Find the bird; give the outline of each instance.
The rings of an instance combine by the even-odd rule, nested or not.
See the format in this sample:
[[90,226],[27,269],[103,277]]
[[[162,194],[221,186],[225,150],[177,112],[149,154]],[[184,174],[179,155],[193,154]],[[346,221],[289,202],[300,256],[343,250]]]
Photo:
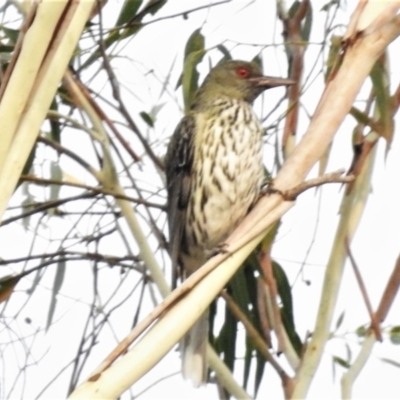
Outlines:
[[[264,178],[264,169],[262,160],[263,128],[252,107],[254,100],[266,89],[294,84],[293,80],[275,77],[264,76],[257,63],[238,60],[222,61],[211,70],[198,90],[190,107],[177,126],[169,142],[165,159],[167,198],[167,217],[169,229],[169,247],[175,279],[179,275],[181,279],[186,279],[206,262],[210,253],[223,243],[248,213],[259,197]],[[182,362],[182,373],[185,379],[190,379],[195,387],[205,384],[207,379],[206,349],[208,341],[208,311],[206,311],[188,332],[181,342]]]

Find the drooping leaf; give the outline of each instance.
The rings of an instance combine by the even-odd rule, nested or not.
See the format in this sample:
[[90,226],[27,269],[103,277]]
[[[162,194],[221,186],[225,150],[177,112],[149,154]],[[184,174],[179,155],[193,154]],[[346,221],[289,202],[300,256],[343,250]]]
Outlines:
[[391,365],[395,367],[400,368],[400,362],[390,359],[386,358],[381,358],[381,361]]
[[121,9],[121,11],[116,22],[116,26],[120,26],[132,20],[135,16],[143,1],[144,0],[125,0],[124,4]]
[[247,390],[249,377],[250,377],[251,367],[253,359],[253,355],[254,347],[251,341],[246,338],[246,348],[244,360],[243,384],[243,388]]
[[386,63],[386,59],[383,55],[375,64],[371,71],[370,75],[376,97],[376,104],[379,111],[379,122],[381,129],[377,133],[385,138],[389,147],[392,141],[394,128],[393,115],[393,102],[390,93]]
[[257,350],[257,354],[256,359],[257,360],[256,367],[254,390],[255,398],[256,396],[261,383],[265,368],[266,364],[266,361],[264,357]]
[[309,2],[309,3],[306,15],[304,20],[303,21],[301,29],[301,35],[304,42],[308,44],[310,36],[311,32],[311,29],[313,25],[313,15],[312,2]]
[[[50,133],[50,138],[55,142],[61,144],[61,132],[60,123],[58,118],[49,118],[50,128],[51,128]],[[58,112],[58,106],[57,102],[54,98],[50,107],[50,110],[57,112]]]
[[352,359],[352,352],[350,347],[348,343],[345,343],[346,351],[347,355],[347,359],[349,363],[350,363],[350,362]]
[[350,368],[350,363],[345,360],[337,356],[333,356],[332,358],[334,363],[335,363],[347,369]]
[[338,318],[335,325],[335,331],[337,331],[340,327],[341,326],[344,319],[345,313],[345,311],[343,311]]
[[154,126],[154,122],[151,116],[147,113],[143,111],[139,113],[139,114],[143,120],[149,127],[153,128]]
[[393,344],[398,345],[400,344],[400,326],[396,326],[392,328],[391,328],[389,333],[390,339],[390,340]]
[[342,46],[342,36],[332,35],[330,39],[330,44],[329,51],[326,63],[325,82],[330,77],[335,75],[341,63],[342,59],[340,51]]
[[368,334],[369,330],[369,329],[364,326],[361,326],[355,330],[357,331],[355,332],[358,337],[363,338]]
[[[150,0],[142,10],[138,12],[125,22],[129,26],[124,28],[112,30],[110,34],[104,39],[103,44],[104,49],[106,50],[113,44],[131,36],[138,32],[144,26],[142,22],[143,18],[148,14],[154,15],[166,4],[167,0]],[[81,69],[85,69],[100,57],[102,53],[98,47],[83,64]],[[123,16],[122,13],[117,17],[123,19],[128,18],[128,13],[132,14],[137,5],[135,3]],[[118,20],[117,25],[118,27]]]
[[197,66],[202,60],[205,54],[205,43],[204,36],[201,34],[200,29],[196,29],[189,38],[186,44],[185,49],[184,69],[182,75],[182,85],[185,110],[189,109],[198,88],[198,83],[199,75],[197,71]]
[[[27,161],[26,161],[24,166],[22,172],[23,175],[31,173],[30,172],[36,155],[37,143],[35,143],[32,148],[29,154]],[[19,182],[17,187],[19,187],[19,186],[21,182]]]
[[223,54],[223,58],[219,61],[221,62],[225,61],[232,60],[232,57],[229,51],[223,44],[219,44],[217,47],[218,50]]
[[225,319],[224,323],[215,341],[215,347],[218,353],[223,355],[223,359],[227,366],[232,370],[234,366],[237,333],[237,327],[238,323],[234,316],[230,312],[226,305]]
[[325,4],[321,9],[321,11],[323,11],[328,12],[330,8],[334,6],[337,7],[340,5],[340,0],[331,0]]
[[[34,199],[32,195],[28,192],[28,193],[25,198],[21,203],[22,208],[24,211],[24,212],[31,209],[32,208],[32,204],[34,204]],[[30,221],[30,215],[29,215],[22,217],[22,224],[26,231],[29,227]]]
[[[312,24],[312,8],[311,1],[308,5],[307,12],[305,17],[301,25],[301,38],[306,42],[310,41],[309,40]],[[294,18],[298,10],[302,4],[303,3],[298,0],[294,1],[288,12],[289,18]]]
[[262,56],[261,58],[260,54],[257,54],[251,61],[257,64],[260,69],[263,70],[263,65]]
[[5,36],[9,39],[11,43],[15,44],[16,43],[20,32],[17,30],[5,27],[3,24],[0,29],[0,30],[4,32]]
[[294,348],[300,356],[302,348],[302,343],[300,338],[296,331],[294,322],[293,309],[292,297],[290,285],[285,273],[281,266],[273,260],[273,271],[275,279],[277,284],[278,290],[279,295],[282,302],[281,315],[282,322],[290,340]]
[[[62,179],[62,171],[58,162],[51,162],[50,165],[50,175],[52,180],[61,181]],[[59,198],[59,194],[61,187],[61,185],[60,185],[54,184],[56,185],[51,185],[50,190],[50,200],[56,200]]]
[[57,302],[57,296],[62,286],[65,276],[66,264],[64,260],[60,260],[58,263],[52,289],[49,309],[47,317],[46,327],[46,331],[48,330],[52,323],[56,308]]

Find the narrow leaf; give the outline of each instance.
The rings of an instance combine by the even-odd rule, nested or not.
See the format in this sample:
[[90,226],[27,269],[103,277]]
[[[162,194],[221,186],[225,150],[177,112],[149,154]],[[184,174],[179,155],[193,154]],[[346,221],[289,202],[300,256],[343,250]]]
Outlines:
[[333,362],[347,369],[350,368],[350,364],[348,362],[341,358],[337,356],[333,356]]
[[389,88],[385,57],[381,57],[372,69],[370,75],[376,97],[376,102],[379,112],[379,121],[382,129],[377,133],[384,137],[388,144],[389,147],[392,140],[394,128],[393,115],[393,103],[390,95]]
[[198,88],[198,81],[199,75],[197,71],[197,66],[203,59],[205,52],[205,46],[204,36],[200,33],[200,29],[196,29],[189,38],[185,47],[185,54],[184,67],[182,77],[182,85],[185,108],[187,110],[189,109],[195,94]]
[[391,365],[395,367],[400,368],[400,362],[393,360],[385,358],[381,358],[381,361]]
[[128,22],[134,18],[136,14],[142,3],[142,0],[125,0],[124,5],[123,5],[120,13],[116,23],[116,26],[120,26]]
[[57,302],[57,296],[62,286],[64,280],[65,274],[66,265],[64,260],[58,261],[58,264],[54,280],[51,296],[50,304],[47,319],[46,328],[46,332],[52,323],[56,308]]
[[336,320],[335,331],[337,331],[339,329],[344,319],[345,311],[343,311],[340,315],[337,321]]
[[[58,162],[51,162],[50,165],[50,172],[51,178],[52,180],[61,181],[62,179],[62,171],[60,167]],[[56,200],[59,198],[59,194],[61,187],[61,185],[51,185],[50,190],[50,200]]]
[[154,127],[154,121],[152,117],[147,113],[143,111],[139,114],[145,123],[152,128]]
[[285,273],[281,266],[277,263],[273,261],[273,271],[276,282],[278,287],[278,291],[280,298],[282,302],[281,314],[282,322],[290,340],[296,352],[300,355],[302,348],[302,343],[300,338],[295,329],[293,310],[292,298],[290,285]]
[[400,344],[400,326],[396,326],[391,329],[389,333],[390,337],[390,340],[393,344],[398,345]]

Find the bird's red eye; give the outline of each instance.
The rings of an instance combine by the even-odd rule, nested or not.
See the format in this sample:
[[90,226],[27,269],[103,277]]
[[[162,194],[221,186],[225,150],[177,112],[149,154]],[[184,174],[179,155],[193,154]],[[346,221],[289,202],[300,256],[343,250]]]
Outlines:
[[245,67],[238,67],[236,71],[237,76],[243,79],[248,77],[250,73],[249,69]]

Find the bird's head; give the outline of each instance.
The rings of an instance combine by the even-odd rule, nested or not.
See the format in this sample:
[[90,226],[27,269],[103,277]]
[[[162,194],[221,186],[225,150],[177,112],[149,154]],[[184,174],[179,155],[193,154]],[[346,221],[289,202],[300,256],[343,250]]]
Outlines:
[[264,90],[279,86],[295,84],[296,83],[292,80],[275,77],[264,76],[260,68],[256,63],[243,61],[234,60],[220,63],[212,69],[206,78],[198,92],[196,102],[208,102],[220,97],[227,97],[245,101],[252,103]]

